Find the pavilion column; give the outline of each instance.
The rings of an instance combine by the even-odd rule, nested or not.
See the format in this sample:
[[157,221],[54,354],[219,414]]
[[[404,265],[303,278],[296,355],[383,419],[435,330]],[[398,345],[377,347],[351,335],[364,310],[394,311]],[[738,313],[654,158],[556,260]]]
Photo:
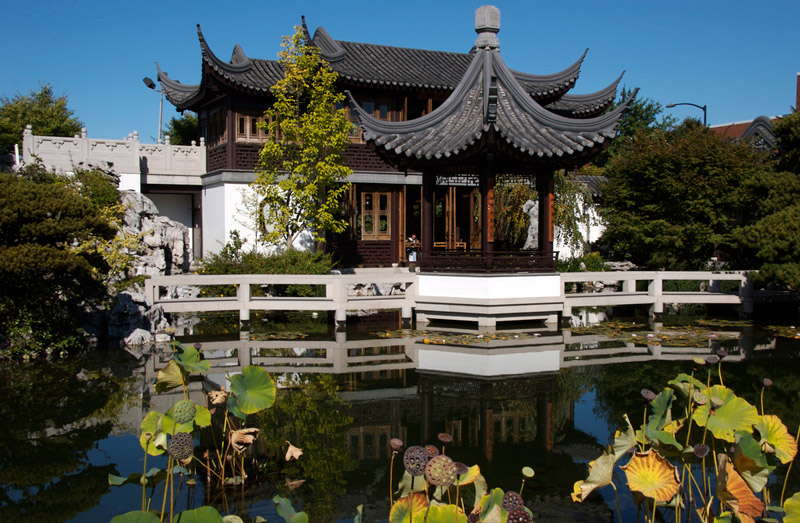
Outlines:
[[422,205],[421,212],[422,216],[421,243],[423,259],[431,255],[433,248],[433,204],[435,177],[433,173],[427,172],[423,172],[422,177]]
[[539,246],[538,244],[539,251],[546,252],[552,252],[554,245],[553,212],[554,208],[554,178],[552,170],[547,172],[537,174],[536,181],[536,187],[538,195],[539,215],[538,230]]
[[493,203],[490,197],[494,188],[494,174],[492,170],[492,156],[490,153],[487,157],[486,170],[480,174],[479,180],[481,200],[481,249],[484,254],[493,252],[493,225],[491,222],[493,215],[492,209]]

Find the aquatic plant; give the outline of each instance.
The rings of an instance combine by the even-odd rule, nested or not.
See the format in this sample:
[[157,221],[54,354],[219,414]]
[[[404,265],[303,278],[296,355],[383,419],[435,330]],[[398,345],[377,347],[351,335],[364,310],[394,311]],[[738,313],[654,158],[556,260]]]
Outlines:
[[[152,411],[143,418],[139,440],[144,453],[142,472],[130,474],[127,479],[110,473],[107,480],[111,486],[138,484],[142,489],[140,509],[115,517],[112,521],[119,523],[173,520],[177,517],[178,521],[242,521],[235,515],[221,516],[215,507],[206,506],[175,513],[175,479],[180,477],[180,484],[195,485],[198,478],[205,477],[208,489],[220,492],[224,498],[225,490],[234,486],[244,487],[247,476],[245,468],[245,455],[261,431],[254,427],[247,427],[248,415],[256,414],[272,406],[276,396],[276,385],[264,369],[253,366],[244,367],[240,374],[229,376],[230,392],[224,389],[208,391],[206,405],[195,404],[189,397],[189,384],[193,374],[200,375],[209,371],[210,362],[203,359],[200,345],[187,346],[174,342],[170,345],[174,356],[158,373],[154,388],[157,395],[180,388],[183,394],[166,412]],[[295,511],[288,499],[275,495],[278,512],[285,521],[303,523],[309,520],[304,513]],[[159,456],[166,453],[167,468],[147,468],[148,456]],[[156,488],[163,483],[160,507],[152,508]],[[303,452],[295,448],[295,457]],[[202,441],[205,449],[195,444]]]
[[[781,464],[791,464],[796,456],[798,436],[793,437],[779,417],[764,412],[764,392],[773,382],[767,378],[762,380],[760,411],[723,384],[722,362],[727,353],[723,348],[705,359],[695,358],[692,363],[695,369],[691,374],[680,373],[659,392],[642,389],[645,408],[641,426],[635,430],[628,416],[624,416],[625,426],[616,433],[613,441],[598,458],[590,463],[587,479],[575,482],[572,500],[581,503],[595,490],[610,485],[614,488],[619,513],[618,489],[612,480],[617,464],[624,474],[635,502],[646,521],[692,521],[727,522],[734,521],[751,522],[756,520],[775,521],[783,514],[785,522],[800,521],[800,493],[785,501],[786,479],[776,505],[768,485],[771,473]],[[704,383],[694,375],[703,366],[707,369]]]
[[[505,492],[497,487],[490,491],[478,465],[469,467],[452,459],[431,445],[407,447],[403,457],[404,474],[395,493],[391,490],[392,474],[390,469],[390,492],[391,508],[389,516],[390,523],[527,523],[532,521],[533,515],[525,505],[520,492]],[[393,451],[390,468],[394,462],[394,456],[404,445],[399,439],[392,439],[391,444]],[[452,443],[453,439],[449,433],[441,433],[437,436],[441,443]],[[524,467],[522,471],[523,477],[532,477],[534,473],[530,467]],[[394,501],[393,494],[399,494],[400,498]],[[472,507],[468,513],[466,507]]]

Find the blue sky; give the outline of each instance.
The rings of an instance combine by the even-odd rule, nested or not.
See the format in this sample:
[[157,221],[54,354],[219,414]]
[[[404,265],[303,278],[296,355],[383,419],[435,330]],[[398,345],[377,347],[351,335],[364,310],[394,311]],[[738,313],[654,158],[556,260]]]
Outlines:
[[[216,55],[228,58],[236,42],[253,58],[276,58],[282,34],[290,34],[304,13],[311,31],[323,25],[335,39],[464,52],[474,44],[474,11],[482,2],[405,0],[400,2],[361,1],[227,2],[78,1],[74,2],[39,0],[15,3],[4,10],[4,27],[0,37],[5,50],[0,92],[7,97],[37,89],[42,82],[51,82],[57,93],[69,95],[69,105],[86,125],[91,138],[120,138],[137,129],[143,141],[150,141],[157,133],[159,96],[146,88],[140,80],[145,76],[155,77],[155,60],[174,78],[184,83],[197,83],[200,73],[200,55],[195,26],[198,22]],[[571,64],[589,47],[574,93],[592,92],[609,84],[625,69],[624,86],[641,88],[641,95],[661,103],[688,102],[708,105],[709,125],[788,113],[796,101],[796,76],[800,69],[800,2],[794,0],[756,2],[748,1],[566,1],[558,2],[507,0],[494,2],[501,9],[500,52],[513,69],[539,74],[556,73]],[[675,117],[703,116],[700,110],[685,107],[669,110]],[[164,121],[178,113],[165,101]]]

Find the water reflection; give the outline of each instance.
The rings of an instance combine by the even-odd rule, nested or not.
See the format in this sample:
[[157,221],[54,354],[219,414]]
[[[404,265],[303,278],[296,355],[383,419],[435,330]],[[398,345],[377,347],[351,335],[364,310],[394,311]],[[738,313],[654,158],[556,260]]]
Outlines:
[[[217,388],[247,365],[261,365],[276,376],[280,393],[275,406],[257,417],[261,432],[258,466],[247,494],[226,509],[244,514],[268,516],[275,513],[270,500],[276,492],[291,498],[318,523],[352,517],[356,506],[364,503],[366,520],[378,520],[388,515],[389,438],[399,437],[409,445],[435,443],[438,432],[448,432],[455,438],[447,454],[467,464],[479,464],[490,486],[518,490],[522,465],[532,466],[537,474],[525,489],[541,521],[607,517],[610,512],[599,495],[580,505],[571,504],[569,493],[574,482],[585,477],[585,463],[597,456],[624,413],[639,412],[638,392],[643,386],[657,390],[680,372],[691,372],[691,359],[726,346],[726,383],[754,404],[764,375],[776,382],[768,398],[768,410],[781,416],[789,427],[797,426],[800,416],[793,407],[800,398],[793,348],[747,329],[709,340],[704,347],[678,347],[647,340],[620,340],[597,333],[543,328],[478,333],[456,328],[416,331],[404,338],[385,324],[343,331],[318,331],[312,336],[277,339],[256,331],[223,341],[203,341],[203,352],[213,365],[205,380],[191,383],[190,396],[196,403],[205,403],[204,389]],[[96,514],[113,514],[137,508],[135,488],[114,499],[105,484],[108,472],[124,475],[141,469],[140,450],[134,441],[103,461],[91,461],[89,450],[98,443],[123,432],[137,433],[142,417],[151,410],[166,411],[182,394],[178,392],[155,396],[151,386],[172,355],[164,348],[124,359],[124,364],[70,360],[60,367],[31,365],[3,369],[7,438],[0,438],[1,520],[34,516],[44,519],[107,519]],[[287,439],[306,451],[300,461],[282,461]],[[576,407],[592,391],[594,416],[576,416]],[[181,504],[220,502],[204,491]],[[600,426],[608,437],[592,438],[589,426]],[[401,463],[395,462],[394,479],[401,475]],[[734,363],[747,359],[747,366]]]

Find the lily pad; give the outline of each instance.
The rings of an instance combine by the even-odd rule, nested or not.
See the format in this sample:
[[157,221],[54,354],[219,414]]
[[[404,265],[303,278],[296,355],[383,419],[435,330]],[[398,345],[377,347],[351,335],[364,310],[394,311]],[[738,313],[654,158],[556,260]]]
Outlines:
[[245,414],[253,414],[269,407],[274,403],[276,395],[276,389],[275,384],[264,369],[256,366],[248,366],[243,369],[241,374],[235,375],[231,377],[231,391],[236,397],[237,408]]

